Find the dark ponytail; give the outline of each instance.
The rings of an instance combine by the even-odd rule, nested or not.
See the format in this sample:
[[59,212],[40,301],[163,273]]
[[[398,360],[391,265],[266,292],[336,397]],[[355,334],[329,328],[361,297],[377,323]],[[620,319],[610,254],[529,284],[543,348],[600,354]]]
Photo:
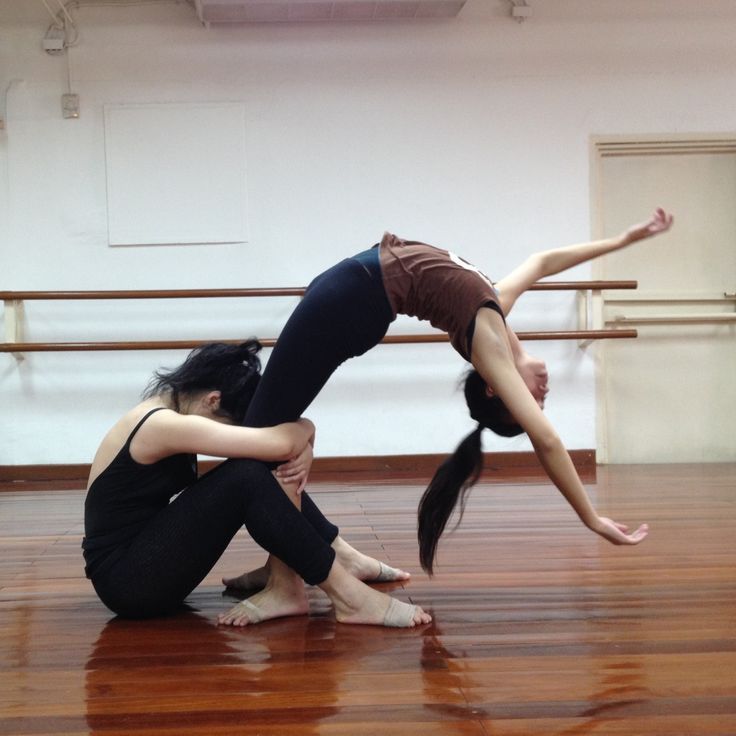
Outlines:
[[459,524],[464,512],[467,493],[478,480],[483,466],[481,435],[483,428],[488,428],[500,436],[512,437],[522,433],[522,427],[516,423],[498,396],[487,397],[485,380],[473,369],[467,374],[464,385],[464,394],[471,417],[478,422],[477,428],[460,443],[453,454],[439,467],[421,499],[418,512],[418,536],[421,567],[431,575],[439,540],[456,505],[460,500],[460,513]]
[[481,437],[483,427],[479,424],[458,446],[453,454],[439,467],[421,499],[418,512],[418,535],[421,567],[431,575],[439,539],[443,532],[450,516],[460,499],[460,515],[459,524],[464,512],[466,494],[479,478],[483,464]]
[[211,343],[203,345],[190,353],[183,364],[172,370],[161,369],[155,373],[144,394],[144,399],[168,392],[175,407],[179,411],[181,397],[205,391],[219,391],[221,395],[219,414],[228,417],[237,424],[242,424],[249,405],[260,380],[260,362],[258,355],[262,344],[252,338],[241,344]]

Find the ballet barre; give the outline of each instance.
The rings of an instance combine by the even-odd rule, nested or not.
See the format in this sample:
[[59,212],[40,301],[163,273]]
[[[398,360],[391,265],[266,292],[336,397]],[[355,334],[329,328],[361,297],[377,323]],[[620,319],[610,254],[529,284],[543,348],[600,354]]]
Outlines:
[[732,314],[726,314],[718,313],[716,314],[694,314],[686,315],[668,314],[652,316],[636,316],[616,315],[611,319],[605,323],[615,325],[624,324],[660,325],[683,324],[736,324],[736,313]]
[[[638,314],[629,312],[617,311],[606,319],[603,326],[636,325],[659,326],[698,325],[736,325],[736,294],[722,291],[721,294],[689,294],[685,296],[666,294],[629,297],[606,298],[604,304],[611,310],[628,310],[632,307],[636,309],[645,307],[647,312]],[[648,312],[649,307],[668,310],[663,312],[657,311],[653,314]],[[698,311],[704,308],[711,310],[720,308],[725,311]]]
[[[11,353],[21,360],[24,353],[192,349],[208,342],[240,343],[242,339],[183,340],[30,342],[23,340],[24,303],[28,301],[53,301],[159,299],[302,297],[305,291],[304,287],[280,288],[239,288],[217,289],[49,291],[0,291],[0,298],[4,304],[4,342],[0,343],[0,353]],[[517,336],[523,340],[577,340],[583,347],[593,340],[607,339],[636,338],[638,333],[635,329],[623,329],[589,328],[589,312],[603,290],[636,289],[638,285],[634,280],[612,281],[593,280],[589,281],[548,281],[538,282],[530,287],[530,291],[576,291],[578,296],[578,321],[582,328],[575,330],[518,332]],[[401,334],[387,335],[381,342],[385,344],[414,344],[447,342],[449,338],[444,332],[419,334]],[[259,338],[264,347],[272,347],[278,338]]]

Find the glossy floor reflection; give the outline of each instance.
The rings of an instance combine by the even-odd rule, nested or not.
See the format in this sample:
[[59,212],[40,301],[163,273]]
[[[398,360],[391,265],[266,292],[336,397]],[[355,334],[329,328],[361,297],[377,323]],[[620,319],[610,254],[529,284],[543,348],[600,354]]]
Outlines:
[[36,735],[253,734],[273,735],[464,734],[736,734],[736,465],[603,467],[589,490],[600,507],[623,521],[651,523],[652,536],[638,548],[616,548],[599,541],[582,528],[553,488],[537,485],[484,485],[473,492],[462,527],[442,541],[437,576],[429,581],[416,563],[415,510],[421,488],[416,485],[319,486],[313,496],[358,548],[414,572],[411,583],[382,586],[400,599],[415,601],[434,613],[435,623],[418,631],[335,624],[326,596],[310,588],[311,614],[236,630],[214,626],[215,617],[233,601],[222,593],[219,577],[261,563],[262,555],[245,533],[239,535],[208,579],[189,599],[190,609],[170,618],[141,622],[117,620],[98,602],[83,575],[79,548],[83,494],[75,491],[0,493],[0,734]]

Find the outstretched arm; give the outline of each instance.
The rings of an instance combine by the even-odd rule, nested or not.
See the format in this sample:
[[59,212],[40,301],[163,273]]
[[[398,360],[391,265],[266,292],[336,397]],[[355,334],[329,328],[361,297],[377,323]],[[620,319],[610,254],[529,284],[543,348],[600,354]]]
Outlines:
[[659,207],[647,221],[632,226],[617,236],[611,238],[554,249],[535,253],[508,275],[495,284],[499,294],[499,300],[504,313],[508,314],[518,297],[537,281],[610,252],[620,249],[638,241],[667,231],[672,224],[674,218]]
[[471,358],[475,368],[503,401],[515,420],[521,425],[529,437],[539,460],[552,481],[587,527],[614,544],[638,544],[648,535],[648,525],[643,525],[630,534],[626,526],[598,515],[590,501],[569,455],[558,435],[535,401],[515,367],[505,328],[499,315],[491,310],[481,310],[476,318],[476,325]]

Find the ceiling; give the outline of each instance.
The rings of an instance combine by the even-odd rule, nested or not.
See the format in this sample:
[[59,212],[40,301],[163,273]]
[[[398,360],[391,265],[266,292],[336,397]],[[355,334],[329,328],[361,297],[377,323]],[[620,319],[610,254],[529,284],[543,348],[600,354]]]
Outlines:
[[[0,5],[0,25],[19,23],[45,23],[51,20],[50,13],[44,5],[43,0],[1,0]],[[71,4],[72,12],[78,7],[99,5],[124,7],[133,5],[140,6],[143,10],[146,5],[171,6],[171,11],[179,13],[175,6],[178,5],[191,8],[192,17],[196,18],[196,13],[194,7],[194,0],[145,0],[105,0],[97,3],[93,0],[80,0],[70,3],[66,0],[62,0],[66,4]],[[503,0],[466,0],[466,5],[470,6],[475,5],[482,10],[498,10],[509,7],[511,1]],[[46,4],[56,13],[59,9],[59,0],[46,0]]]
[[[582,20],[596,22],[625,18],[636,19],[688,20],[696,18],[709,18],[715,21],[736,21],[736,2],[732,0],[467,0],[458,17],[464,20],[477,21],[509,18],[512,4],[528,4],[532,9],[532,16],[529,22],[552,20],[560,22]],[[130,23],[130,13],[140,13],[142,19],[155,10],[151,6],[156,6],[155,15],[157,22],[168,13],[180,20],[182,13],[191,13],[192,18],[196,20],[194,0],[71,0],[62,0],[73,8],[88,6],[104,5],[109,14],[117,6],[126,10],[124,22]],[[0,0],[0,34],[4,26],[36,24],[45,29],[52,19],[43,0]],[[45,0],[46,4],[55,11],[59,9],[59,0]]]

